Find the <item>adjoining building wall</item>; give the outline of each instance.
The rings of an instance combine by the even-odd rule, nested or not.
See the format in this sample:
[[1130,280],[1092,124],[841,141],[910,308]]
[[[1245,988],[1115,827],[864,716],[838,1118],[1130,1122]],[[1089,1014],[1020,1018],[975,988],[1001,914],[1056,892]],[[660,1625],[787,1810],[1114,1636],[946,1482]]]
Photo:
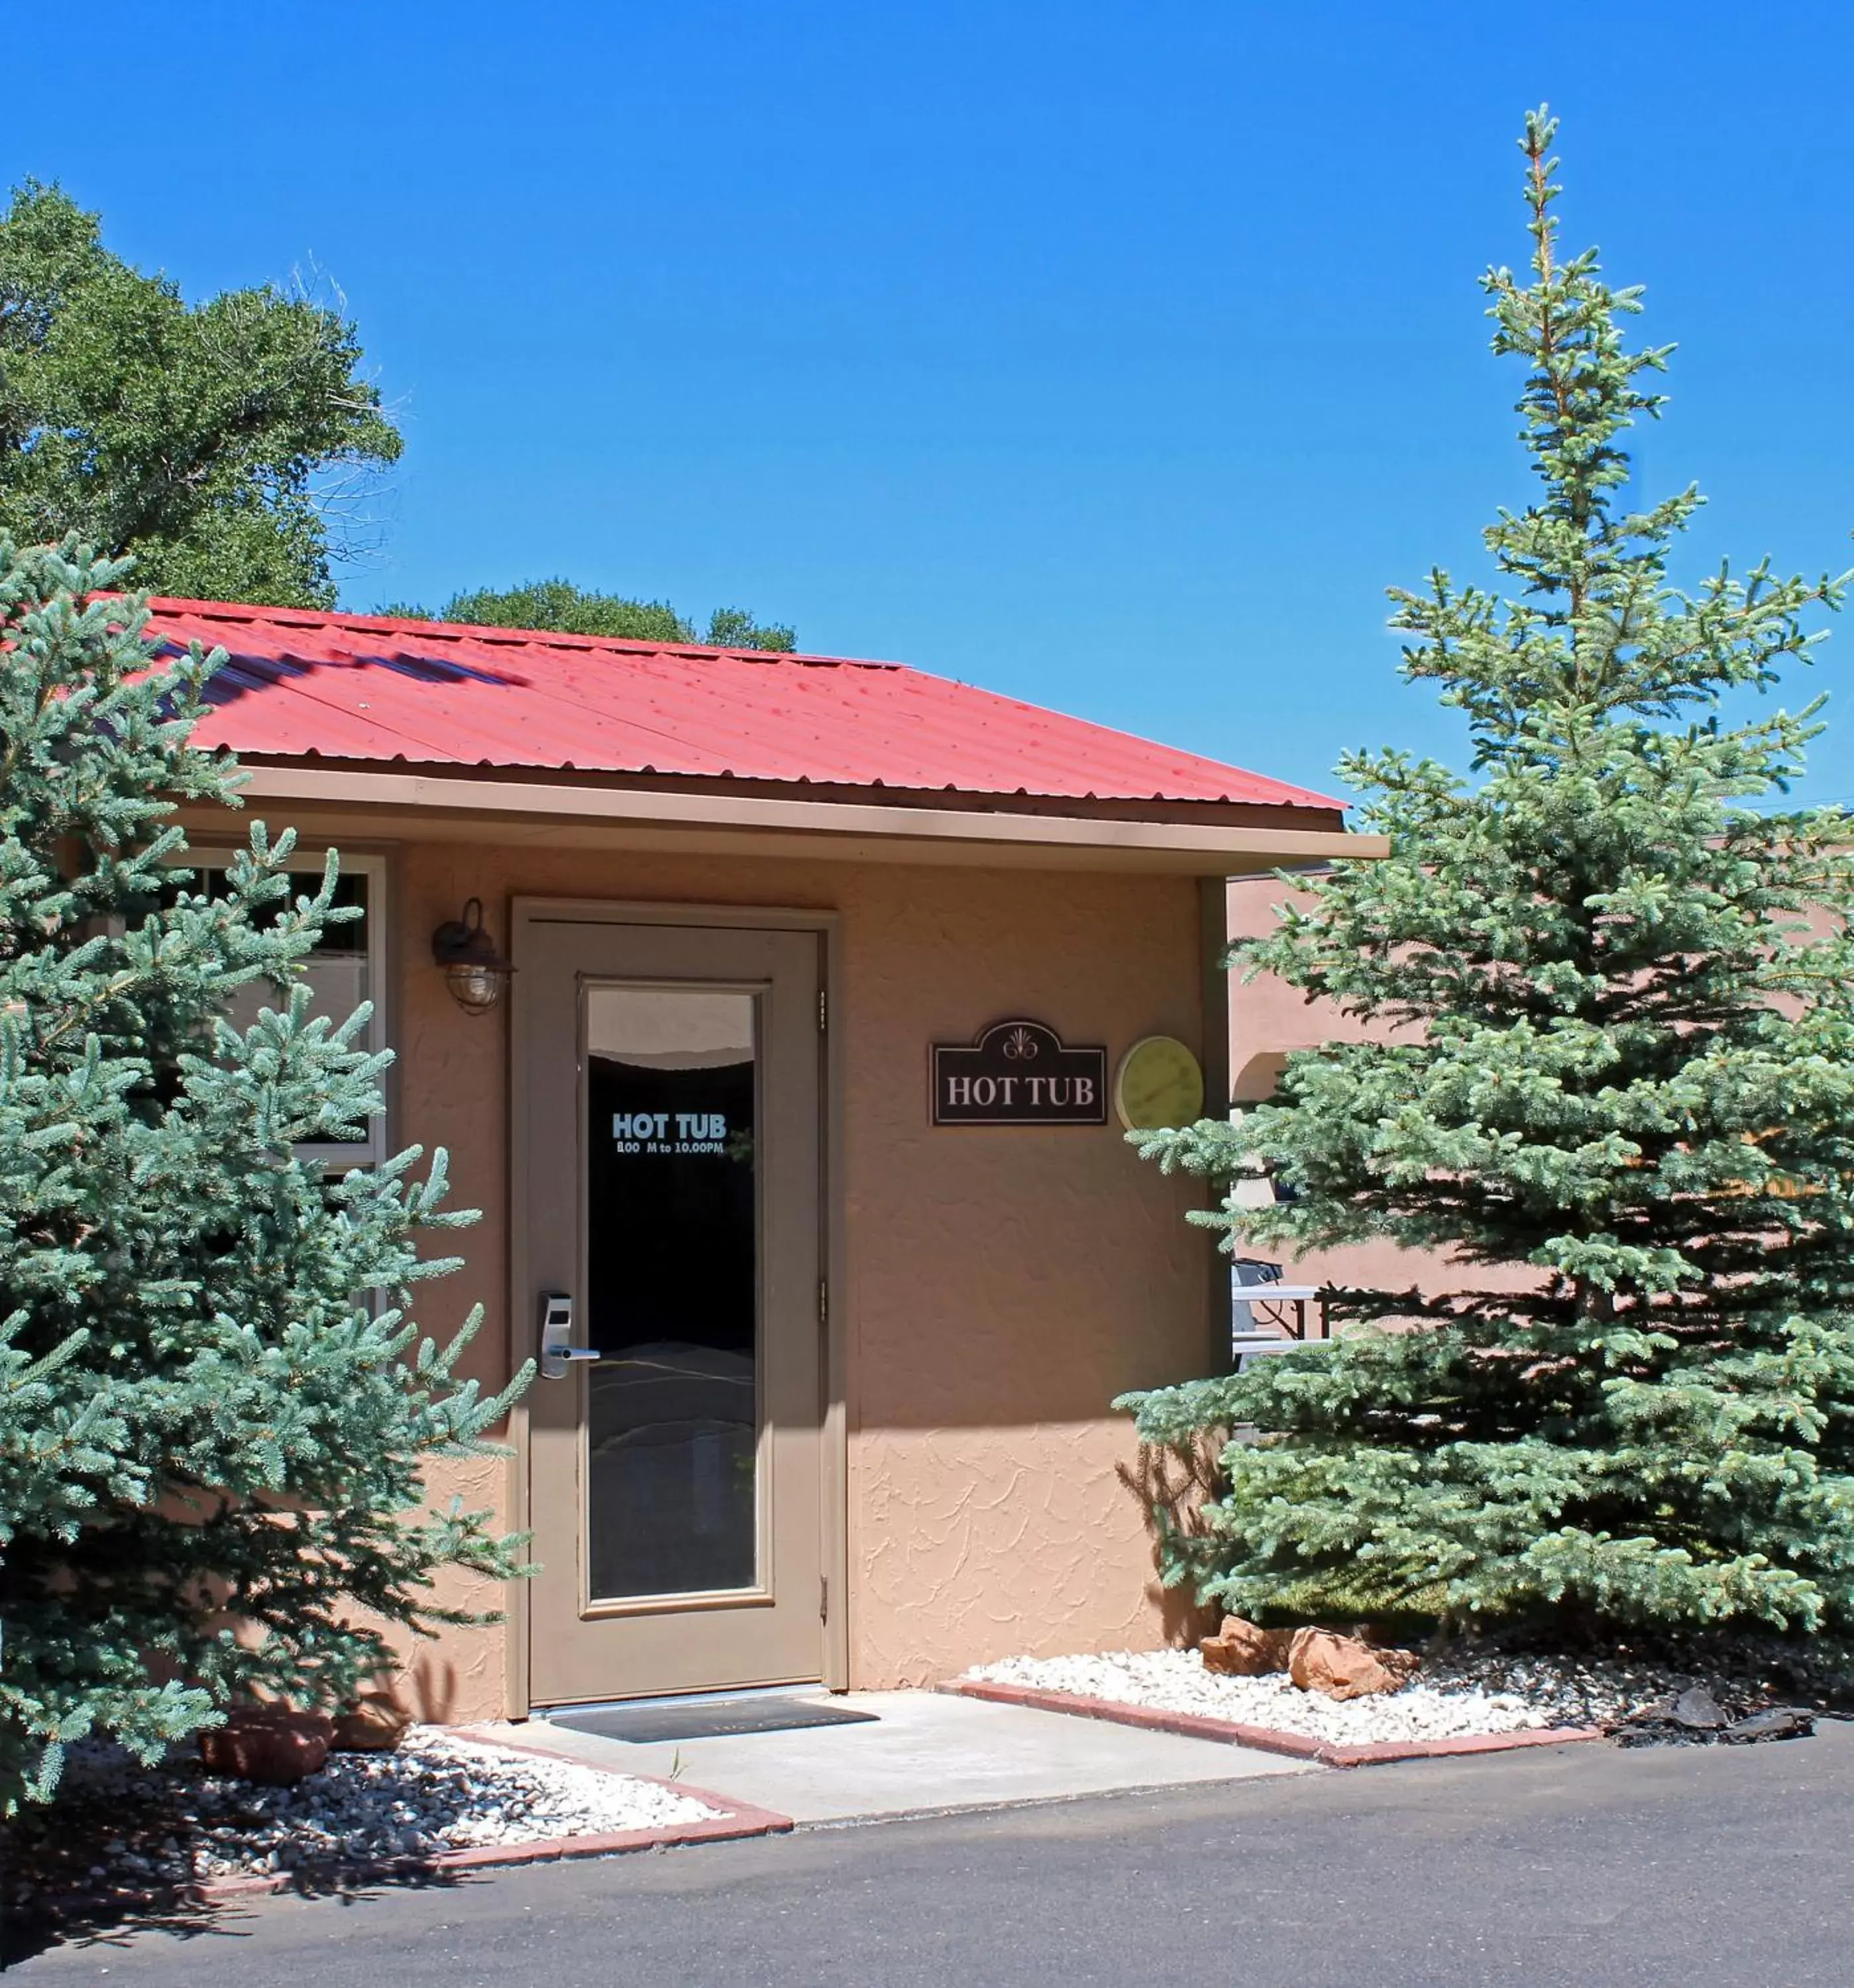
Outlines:
[[[423,1329],[444,1334],[478,1302],[487,1314],[466,1369],[494,1388],[525,1348],[508,1320],[508,1083],[506,1015],[463,1013],[429,962],[429,934],[474,895],[505,942],[514,895],[828,910],[839,915],[839,1041],[846,1288],[832,1298],[847,1352],[849,1683],[856,1689],[920,1684],[1004,1655],[1159,1645],[1175,1607],[1159,1590],[1130,1424],[1108,1408],[1116,1393],[1208,1371],[1213,1337],[1204,1236],[1184,1220],[1204,1190],[1138,1161],[1113,1124],[1101,1128],[932,1129],[927,1121],[928,1046],[965,1040],[1001,1016],[1031,1013],[1074,1043],[1106,1043],[1111,1061],[1138,1036],[1162,1031],[1204,1047],[1198,888],[1190,878],[510,847],[488,840],[407,844],[394,852],[390,915],[396,943],[394,1141],[449,1150],[454,1204],[482,1210],[478,1226],[441,1239],[465,1256],[466,1269],[419,1293]],[[450,1631],[414,1656],[417,1693],[428,1712],[456,1719],[500,1716],[516,1702],[511,1630]],[[508,1515],[520,1460],[471,1462],[434,1469],[429,1491]],[[385,846],[359,817],[347,846]]]
[[[1268,974],[1248,982],[1233,974],[1229,989],[1231,1102],[1239,1106],[1268,1099],[1290,1052],[1333,1042],[1420,1040],[1420,1030],[1401,1030],[1344,1013],[1333,1002],[1309,1000],[1298,990]],[[1534,1280],[1533,1273],[1523,1269],[1463,1265],[1444,1253],[1406,1250],[1388,1241],[1374,1241],[1296,1256],[1256,1250],[1282,1263],[1287,1281],[1394,1290],[1417,1289],[1427,1296],[1463,1290],[1491,1291],[1522,1289]],[[1233,879],[1226,887],[1231,939],[1264,935],[1275,927],[1276,907],[1297,901],[1292,888],[1272,876]]]

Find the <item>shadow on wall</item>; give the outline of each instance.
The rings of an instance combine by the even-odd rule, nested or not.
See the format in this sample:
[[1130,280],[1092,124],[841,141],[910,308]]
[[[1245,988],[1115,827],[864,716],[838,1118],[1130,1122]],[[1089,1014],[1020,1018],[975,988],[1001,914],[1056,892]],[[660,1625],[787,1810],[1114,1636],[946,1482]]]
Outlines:
[[[414,1656],[408,1667],[389,1679],[392,1697],[418,1723],[443,1725],[454,1723],[464,1694],[455,1662],[422,1648]],[[475,1632],[485,1638],[497,1633],[490,1630]],[[480,1700],[481,1691],[471,1694],[473,1702]]]
[[[1118,1465],[1116,1474],[1141,1509],[1157,1575],[1161,1511],[1167,1523],[1180,1523],[1187,1533],[1201,1537],[1206,1530],[1201,1516],[1201,1506],[1219,1491],[1217,1461],[1221,1445],[1216,1439],[1203,1436],[1188,1449],[1142,1446],[1135,1463]],[[1147,1598],[1158,1611],[1164,1644],[1193,1648],[1200,1639],[1215,1635],[1221,1623],[1221,1611],[1197,1603],[1190,1587],[1167,1587],[1157,1577],[1146,1588]]]

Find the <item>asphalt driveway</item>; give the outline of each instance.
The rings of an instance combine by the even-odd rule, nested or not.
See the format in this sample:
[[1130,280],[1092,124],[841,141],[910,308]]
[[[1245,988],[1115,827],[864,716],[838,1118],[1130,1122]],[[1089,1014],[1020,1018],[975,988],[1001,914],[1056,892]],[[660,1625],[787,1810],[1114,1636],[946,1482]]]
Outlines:
[[144,1931],[29,1956],[16,1973],[22,1983],[102,1980],[144,1988],[251,1988],[312,1981],[319,1988],[463,1988],[481,1982],[589,1988],[640,1981],[684,1988],[1471,1988],[1481,1983],[1566,1988],[1844,1988],[1854,1981],[1854,1728],[1831,1725],[1815,1740],[1753,1748],[1623,1751],[1592,1746],[1120,1795],[525,1870],[421,1891],[382,1888],[353,1900],[268,1900],[180,1931]]

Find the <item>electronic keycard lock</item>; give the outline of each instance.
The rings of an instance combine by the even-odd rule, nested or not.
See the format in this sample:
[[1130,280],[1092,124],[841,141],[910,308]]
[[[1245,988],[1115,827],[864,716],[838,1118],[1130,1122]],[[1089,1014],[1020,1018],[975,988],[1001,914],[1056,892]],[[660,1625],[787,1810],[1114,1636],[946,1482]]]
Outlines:
[[541,1293],[542,1319],[539,1368],[542,1378],[563,1379],[570,1373],[573,1363],[596,1361],[602,1357],[596,1349],[572,1345],[573,1302],[570,1293],[553,1290]]

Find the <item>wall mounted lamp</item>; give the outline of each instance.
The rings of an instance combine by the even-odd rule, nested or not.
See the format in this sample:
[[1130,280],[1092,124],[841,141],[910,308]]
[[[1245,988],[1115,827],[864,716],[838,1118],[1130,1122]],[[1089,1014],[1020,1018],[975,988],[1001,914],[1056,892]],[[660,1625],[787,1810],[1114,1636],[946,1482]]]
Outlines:
[[449,991],[461,1007],[473,1015],[486,1013],[497,1004],[507,979],[515,969],[501,955],[483,923],[481,900],[472,896],[464,907],[462,919],[441,923],[432,934],[433,961],[444,969]]

